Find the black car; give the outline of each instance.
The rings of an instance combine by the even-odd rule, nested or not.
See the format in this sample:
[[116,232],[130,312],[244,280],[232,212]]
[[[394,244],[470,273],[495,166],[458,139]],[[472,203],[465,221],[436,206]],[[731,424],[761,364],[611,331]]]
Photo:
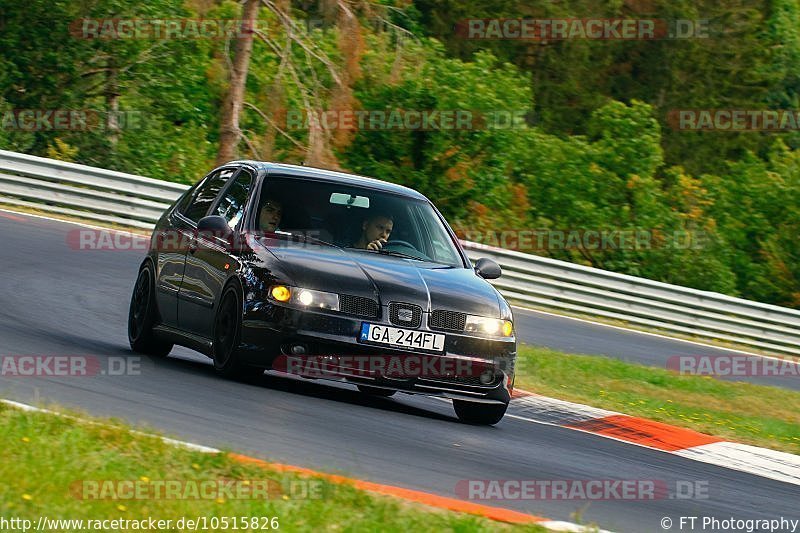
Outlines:
[[452,398],[458,418],[469,423],[494,424],[503,417],[512,394],[516,345],[511,307],[487,280],[500,277],[500,266],[486,258],[472,265],[451,228],[431,202],[421,194],[403,186],[364,177],[306,167],[240,160],[216,169],[189,190],[167,210],[156,225],[147,257],[142,263],[131,301],[127,332],[134,352],[165,357],[176,343],[197,350],[213,359],[215,369],[224,376],[240,377],[270,369],[310,378],[346,380],[370,395],[389,396],[398,391]]

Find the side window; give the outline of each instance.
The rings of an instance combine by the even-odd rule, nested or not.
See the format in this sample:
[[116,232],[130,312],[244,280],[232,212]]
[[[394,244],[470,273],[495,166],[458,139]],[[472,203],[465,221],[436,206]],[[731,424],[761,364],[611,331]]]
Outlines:
[[176,211],[180,213],[185,213],[188,206],[191,201],[195,191],[191,189],[184,193],[178,202],[178,207],[177,205]]
[[206,214],[221,190],[234,173],[234,169],[224,169],[213,174],[197,189],[191,202],[183,212],[184,216],[196,223]]
[[245,170],[243,170],[228,189],[225,195],[220,201],[213,214],[221,216],[226,219],[230,227],[234,228],[242,218],[245,206],[250,190],[252,186],[253,178],[251,174]]

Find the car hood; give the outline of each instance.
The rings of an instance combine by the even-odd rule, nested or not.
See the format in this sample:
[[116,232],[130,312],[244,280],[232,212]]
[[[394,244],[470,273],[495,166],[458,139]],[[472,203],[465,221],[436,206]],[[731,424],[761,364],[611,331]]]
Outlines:
[[258,253],[269,253],[280,261],[282,269],[288,274],[295,285],[306,288],[373,298],[385,305],[391,302],[404,302],[418,304],[426,311],[445,309],[483,316],[501,318],[501,296],[491,285],[468,268],[454,268],[439,264],[406,259],[369,252],[306,244],[298,246],[271,246]]

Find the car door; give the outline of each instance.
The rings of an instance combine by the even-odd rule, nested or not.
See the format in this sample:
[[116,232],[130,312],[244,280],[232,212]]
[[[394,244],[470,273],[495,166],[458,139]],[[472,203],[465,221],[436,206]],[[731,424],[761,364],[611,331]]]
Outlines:
[[197,222],[208,210],[219,192],[232,174],[231,169],[214,171],[189,190],[168,217],[167,222],[155,235],[157,263],[156,296],[162,323],[171,327],[178,327],[178,296],[183,281],[188,245],[193,241]]
[[216,170],[205,177],[176,208],[170,216],[168,229],[158,235],[159,247],[158,302],[163,321],[167,325],[179,328],[178,313],[180,297],[180,290],[183,284],[187,252],[190,244],[194,241],[197,223],[209,210],[219,194],[235,171],[235,168],[224,168]]
[[[235,272],[238,267],[238,259],[228,240],[216,235],[203,235],[195,233],[194,240],[190,243],[187,253],[183,279],[178,300],[178,323],[181,330],[206,338],[211,338],[215,307],[220,297],[225,282],[231,272]],[[238,169],[203,216],[218,215],[224,217],[232,230],[239,231],[255,176],[249,169]]]

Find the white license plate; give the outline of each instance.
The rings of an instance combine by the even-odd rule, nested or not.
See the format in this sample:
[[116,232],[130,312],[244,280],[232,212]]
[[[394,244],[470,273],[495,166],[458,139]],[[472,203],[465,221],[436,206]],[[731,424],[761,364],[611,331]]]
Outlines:
[[362,323],[362,326],[359,340],[363,342],[368,342],[401,347],[421,349],[442,352],[444,348],[445,335],[373,324],[366,323]]

